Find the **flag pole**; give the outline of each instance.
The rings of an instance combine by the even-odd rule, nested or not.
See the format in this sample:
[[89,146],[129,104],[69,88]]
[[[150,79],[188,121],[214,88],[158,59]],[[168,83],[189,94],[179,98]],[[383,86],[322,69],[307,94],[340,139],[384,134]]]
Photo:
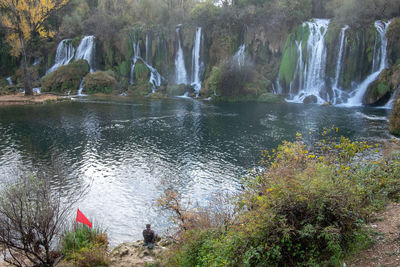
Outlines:
[[74,267],[76,267],[76,241],[75,237],[76,231],[76,221],[75,219],[74,226],[74,232],[73,236],[74,240],[73,245],[74,243]]

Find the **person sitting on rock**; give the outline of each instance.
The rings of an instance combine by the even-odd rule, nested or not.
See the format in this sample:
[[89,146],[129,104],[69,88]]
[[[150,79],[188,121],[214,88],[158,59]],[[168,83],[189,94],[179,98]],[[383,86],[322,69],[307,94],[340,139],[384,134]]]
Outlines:
[[143,230],[144,243],[143,246],[147,246],[147,248],[152,249],[154,246],[156,239],[156,235],[152,229],[151,231],[151,226],[150,224],[146,224],[146,228],[147,229]]

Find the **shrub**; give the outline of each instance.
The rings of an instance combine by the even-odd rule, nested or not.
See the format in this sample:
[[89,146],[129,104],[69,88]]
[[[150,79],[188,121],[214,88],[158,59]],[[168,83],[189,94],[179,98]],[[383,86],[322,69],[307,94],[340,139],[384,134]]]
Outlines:
[[80,226],[82,227],[77,227],[75,233],[74,228],[64,233],[61,240],[61,251],[64,256],[66,261],[72,261],[78,266],[108,266],[108,260],[106,256],[108,243],[108,239],[107,235],[103,230],[99,229],[92,229],[85,226]]
[[251,86],[245,86],[250,84],[254,80],[255,74],[254,68],[250,62],[246,59],[241,65],[237,64],[236,59],[233,58],[222,63],[222,65],[218,67],[213,67],[210,77],[209,85],[211,90],[215,91],[218,95],[223,96],[236,96],[250,94],[255,91],[251,89]]
[[52,246],[56,238],[58,238],[65,225],[65,221],[72,207],[80,197],[80,194],[74,197],[68,196],[68,202],[63,201],[62,190],[54,191],[48,180],[43,177],[23,176],[18,178],[12,183],[3,185],[0,197],[0,244],[9,253],[4,253],[4,260],[9,263],[18,266],[27,266],[27,262],[33,266],[52,266],[57,254],[52,250]]
[[92,73],[88,74],[85,78],[84,85],[84,91],[89,94],[98,93],[104,93],[109,94],[113,92],[116,88],[117,84],[117,82],[112,71],[99,71]]
[[[179,241],[165,265],[170,266],[307,266],[311,265],[334,266],[340,265],[342,260],[350,251],[370,244],[369,234],[363,227],[363,222],[367,221],[372,210],[376,210],[382,207],[390,200],[398,200],[400,195],[400,163],[398,158],[390,161],[363,162],[359,160],[355,161],[362,153],[372,153],[372,147],[364,142],[353,142],[343,137],[336,137],[336,128],[324,131],[322,141],[306,146],[300,134],[297,142],[284,142],[276,150],[264,151],[259,170],[245,180],[245,191],[237,198],[235,206],[240,212],[222,227],[218,226],[200,227],[193,221],[185,228],[181,228],[182,232],[178,237]],[[182,213],[175,212],[193,220],[206,217],[201,216],[197,208],[191,210],[184,208]],[[180,205],[170,205],[174,210],[179,209]],[[212,218],[213,209],[209,210],[208,218]]]
[[394,103],[392,114],[391,113],[389,124],[390,133],[392,134],[400,137],[400,98],[397,98],[397,99]]
[[69,91],[76,92],[79,88],[82,79],[89,71],[90,67],[86,60],[79,60],[60,67],[56,70],[45,76],[42,80],[42,85],[41,92],[52,92],[65,93]]

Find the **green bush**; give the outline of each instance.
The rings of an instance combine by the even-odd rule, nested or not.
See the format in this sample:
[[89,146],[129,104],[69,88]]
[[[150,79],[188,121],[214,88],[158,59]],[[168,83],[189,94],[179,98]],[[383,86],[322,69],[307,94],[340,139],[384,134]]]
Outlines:
[[336,132],[326,130],[322,141],[308,146],[300,140],[301,136],[297,142],[285,142],[275,150],[263,152],[263,157],[260,163],[263,171],[256,173],[245,180],[245,189],[235,202],[236,208],[240,211],[238,216],[222,227],[192,227],[180,235],[180,241],[165,264],[169,266],[313,266],[340,266],[345,257],[353,250],[362,248],[370,244],[369,234],[363,227],[371,212],[383,207],[389,200],[398,200],[400,195],[400,165],[399,158],[391,161],[380,160],[375,162],[355,162],[355,157],[364,153],[374,153],[371,146],[363,142],[353,142],[346,138],[329,137],[329,132]]
[[60,67],[56,70],[45,76],[42,80],[42,85],[41,92],[51,92],[64,93],[69,91],[76,92],[79,88],[82,78],[88,73],[90,69],[89,65],[86,60],[79,60]]
[[259,88],[254,88],[253,84],[256,73],[254,70],[254,67],[247,59],[239,66],[235,59],[231,59],[224,62],[218,67],[213,67],[210,75],[209,84],[210,89],[216,92],[218,96],[227,97],[232,97],[242,95],[256,95]]
[[390,118],[389,125],[389,129],[391,134],[395,135],[400,137],[400,98],[397,98],[397,99],[394,104],[392,113]]
[[78,266],[108,266],[108,260],[106,256],[108,243],[108,239],[107,235],[103,230],[99,229],[92,229],[85,226],[81,226],[76,228],[76,232],[72,229],[64,233],[61,240],[61,253],[65,256],[65,260],[73,262]]
[[117,82],[114,76],[114,73],[109,71],[103,72],[105,71],[99,71],[92,73],[88,74],[85,78],[84,85],[83,87],[85,92],[89,94],[100,93],[104,93],[109,94],[113,92],[116,88],[117,84]]

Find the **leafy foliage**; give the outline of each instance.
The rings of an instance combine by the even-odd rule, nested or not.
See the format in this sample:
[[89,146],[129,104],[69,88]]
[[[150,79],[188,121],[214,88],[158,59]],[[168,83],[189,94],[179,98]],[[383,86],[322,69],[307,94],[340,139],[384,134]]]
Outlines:
[[54,191],[46,178],[42,177],[22,176],[12,183],[4,184],[1,192],[0,201],[0,243],[5,250],[9,253],[4,253],[4,260],[9,263],[16,266],[52,266],[57,254],[52,249],[52,245],[61,234],[65,226],[65,222],[72,207],[80,197],[80,194],[74,197],[69,197],[67,202],[63,201],[63,197],[60,190]]
[[42,92],[55,92],[64,93],[70,91],[76,92],[79,88],[82,79],[89,71],[90,67],[86,60],[80,60],[60,67],[56,70],[45,76],[42,80]]
[[108,243],[108,239],[107,235],[104,230],[98,229],[92,229],[85,226],[80,226],[76,228],[76,231],[72,229],[64,233],[61,242],[61,252],[65,257],[67,261],[73,262],[77,266],[81,267],[92,266],[108,266],[108,261],[106,255]]
[[[366,162],[356,159],[363,153],[373,153],[373,147],[364,142],[353,142],[346,138],[336,136],[337,128],[324,130],[322,141],[309,145],[305,145],[300,134],[297,142],[284,142],[276,150],[264,151],[259,170],[245,180],[245,190],[233,203],[240,212],[223,227],[197,227],[194,222],[181,233],[178,244],[166,264],[172,266],[280,266],[289,265],[298,266],[321,265],[338,266],[350,250],[369,245],[368,233],[364,230],[363,225],[372,211],[382,207],[390,200],[399,200],[400,164],[398,157],[390,161],[381,160]],[[185,213],[196,214],[198,210],[186,210]],[[174,209],[179,209],[179,205],[175,205]],[[196,215],[189,216],[195,219]],[[213,213],[211,208],[208,213]]]
[[112,71],[105,72],[101,71],[99,71],[92,73],[88,74],[85,78],[84,86],[84,90],[89,94],[98,93],[104,93],[108,94],[112,92],[116,89],[117,82]]
[[398,97],[396,101],[395,101],[392,113],[390,119],[389,127],[390,131],[393,135],[400,136],[400,100]]
[[0,7],[2,11],[1,23],[6,30],[6,42],[11,46],[11,55],[17,57],[22,54],[23,58],[25,75],[24,76],[24,85],[26,94],[32,94],[30,76],[29,77],[28,67],[27,50],[31,41],[35,36],[39,36],[39,38],[46,38],[54,36],[54,32],[50,31],[46,26],[45,23],[53,13],[67,4],[69,0],[2,0],[0,3]]

